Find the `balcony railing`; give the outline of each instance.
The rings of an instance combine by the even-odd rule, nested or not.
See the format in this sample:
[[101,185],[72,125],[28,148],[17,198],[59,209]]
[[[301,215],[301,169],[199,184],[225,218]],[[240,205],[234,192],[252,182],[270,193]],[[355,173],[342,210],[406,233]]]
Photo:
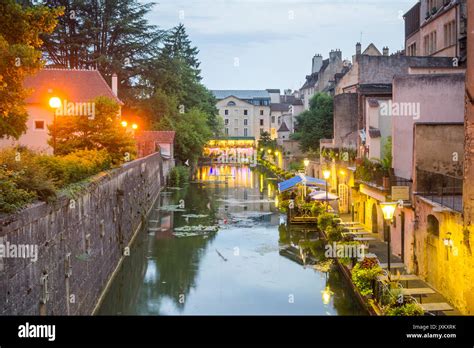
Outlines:
[[463,182],[462,178],[450,176],[442,174],[430,172],[422,170],[417,170],[417,194],[436,203],[440,204],[440,205],[451,209],[455,211],[462,212],[463,208]]

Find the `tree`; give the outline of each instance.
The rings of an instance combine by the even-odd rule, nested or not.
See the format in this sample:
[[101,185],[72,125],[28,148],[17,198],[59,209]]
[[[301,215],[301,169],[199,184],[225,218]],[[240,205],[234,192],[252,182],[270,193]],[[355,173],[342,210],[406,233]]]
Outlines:
[[301,150],[305,152],[310,151],[315,151],[319,150],[320,142],[321,139],[329,139],[333,137],[333,99],[330,95],[323,93],[317,93],[310,101],[310,109],[300,114],[296,119],[297,123],[296,128],[296,132],[292,135],[292,139],[299,141]]
[[177,114],[163,117],[156,126],[157,129],[162,130],[172,130],[176,131],[175,146],[175,157],[184,163],[188,160],[192,163],[196,163],[196,162],[203,150],[204,145],[208,142],[212,135],[212,132],[208,124],[207,115],[197,108],[193,108],[184,114]]
[[181,24],[170,30],[165,37],[163,48],[158,56],[149,67],[146,76],[146,81],[145,85],[149,86],[151,96],[161,92],[176,98],[178,108],[182,111],[197,108],[207,115],[208,124],[213,132],[217,135],[220,133],[222,127],[217,116],[216,101],[212,94],[201,82],[201,72],[199,68],[200,64],[197,56],[199,52],[197,48],[193,47],[186,32],[184,25]]
[[48,126],[50,138],[48,142],[52,147],[54,143],[54,135],[56,135],[56,147],[55,154],[60,155],[66,155],[74,151],[79,150],[106,149],[111,156],[114,163],[119,163],[129,154],[130,158],[136,153],[134,138],[121,125],[118,117],[119,109],[119,105],[112,99],[105,97],[97,97],[92,101],[95,106],[95,112],[93,120],[86,116],[56,116],[56,124]]
[[62,13],[62,8],[50,9],[43,6],[31,7],[22,7],[13,0],[1,0],[0,5],[0,122],[0,137],[12,137],[18,139],[26,130],[26,122],[28,117],[24,101],[29,94],[23,85],[24,78],[35,73],[42,67],[41,54],[39,50],[42,44],[39,34],[52,32],[57,22],[56,18]]
[[49,7],[64,6],[65,10],[65,15],[61,17],[58,26],[52,35],[45,36],[44,50],[49,61],[61,67],[79,69],[97,68],[105,78],[110,78],[113,73],[117,73],[120,84],[119,93],[121,99],[130,103],[143,93],[140,83],[143,74],[147,66],[158,52],[158,47],[164,33],[155,26],[148,23],[146,17],[155,3],[142,4],[137,0],[45,0]]

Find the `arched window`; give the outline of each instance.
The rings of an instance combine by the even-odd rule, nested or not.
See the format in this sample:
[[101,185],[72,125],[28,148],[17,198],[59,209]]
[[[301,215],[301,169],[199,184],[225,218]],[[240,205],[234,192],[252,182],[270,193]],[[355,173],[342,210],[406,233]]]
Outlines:
[[434,216],[433,215],[429,215],[427,218],[427,227],[428,233],[429,233],[435,236],[439,236],[439,223],[438,219]]
[[236,106],[236,103],[233,101],[229,101],[227,105],[228,106]]

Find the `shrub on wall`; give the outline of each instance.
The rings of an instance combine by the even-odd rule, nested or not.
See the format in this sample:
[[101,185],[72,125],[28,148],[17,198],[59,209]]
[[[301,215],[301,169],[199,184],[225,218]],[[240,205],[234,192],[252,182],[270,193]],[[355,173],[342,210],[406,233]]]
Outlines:
[[10,213],[37,199],[44,201],[48,201],[55,198],[57,191],[71,184],[76,183],[111,167],[111,158],[105,150],[81,150],[73,152],[65,156],[53,156],[35,153],[25,148],[0,150],[0,164],[2,172],[0,178],[0,184],[2,195],[0,206],[0,212]]
[[184,166],[177,166],[170,170],[168,184],[173,187],[182,187],[186,185],[189,181],[189,179],[190,173],[188,168]]

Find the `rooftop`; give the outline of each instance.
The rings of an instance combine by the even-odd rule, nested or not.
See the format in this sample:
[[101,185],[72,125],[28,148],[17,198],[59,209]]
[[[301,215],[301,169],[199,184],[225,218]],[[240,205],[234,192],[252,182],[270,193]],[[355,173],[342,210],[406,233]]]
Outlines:
[[221,100],[233,96],[240,99],[244,100],[259,99],[270,99],[269,91],[265,90],[211,90],[212,94],[214,95],[216,99]]
[[99,96],[104,96],[112,99],[123,105],[119,98],[114,95],[111,89],[102,76],[99,71],[95,70],[48,69],[43,69],[33,76],[26,78],[24,84],[26,88],[30,88],[32,92],[26,100],[27,103],[32,104],[46,103],[51,96],[56,96],[61,99],[73,102],[87,102]]
[[282,112],[286,112],[289,110],[290,104],[280,103],[272,103],[270,106],[271,111]]

